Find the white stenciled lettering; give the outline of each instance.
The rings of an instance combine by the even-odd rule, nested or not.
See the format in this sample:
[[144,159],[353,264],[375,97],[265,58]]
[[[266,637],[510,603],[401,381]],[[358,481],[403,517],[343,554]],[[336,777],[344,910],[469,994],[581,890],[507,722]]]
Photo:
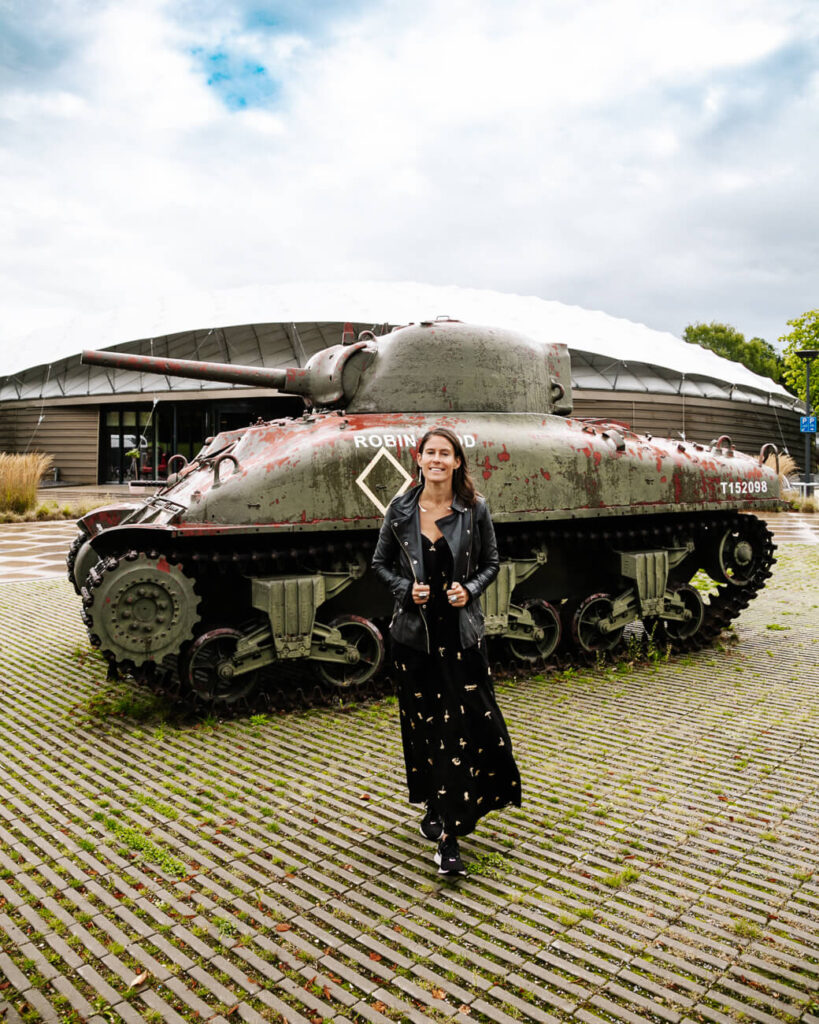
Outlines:
[[[354,434],[355,447],[383,448],[381,447],[410,449],[417,446],[418,440],[417,435],[408,433],[360,434]],[[469,434],[456,435],[464,449],[470,449],[475,448],[477,443],[475,435]]]
[[754,494],[767,493],[768,489],[768,485],[767,481],[752,480],[753,481],[741,480],[739,481],[721,482],[721,486],[723,495],[728,494],[750,496]]

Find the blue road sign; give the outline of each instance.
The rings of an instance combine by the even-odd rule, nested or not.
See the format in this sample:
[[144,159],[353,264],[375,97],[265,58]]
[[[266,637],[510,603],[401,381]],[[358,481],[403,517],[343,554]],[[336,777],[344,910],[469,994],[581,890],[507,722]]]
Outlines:
[[811,416],[800,416],[800,432],[805,433],[817,433],[817,418],[816,414]]

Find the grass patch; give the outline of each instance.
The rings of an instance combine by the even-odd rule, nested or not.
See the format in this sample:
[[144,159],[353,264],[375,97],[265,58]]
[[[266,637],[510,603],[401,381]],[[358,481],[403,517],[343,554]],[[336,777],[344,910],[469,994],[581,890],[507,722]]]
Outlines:
[[478,855],[469,865],[469,874],[484,876],[497,880],[501,880],[506,872],[506,859],[499,853],[494,851],[487,853]]
[[134,688],[115,681],[104,685],[84,703],[83,708],[90,717],[98,719],[115,718],[127,718],[137,722],[154,722],[161,723],[167,721],[171,716],[173,708],[169,701],[161,695],[152,693],[142,688]]
[[113,834],[128,851],[139,854],[143,860],[157,865],[167,874],[181,877],[188,874],[188,869],[182,862],[153,842],[147,834],[135,827],[124,824],[112,816],[100,815],[99,819],[106,829]]
[[735,918],[733,922],[733,929],[734,933],[743,938],[755,939],[760,937],[762,933],[761,928],[753,922],[742,918]]
[[603,883],[610,888],[620,888],[629,883],[638,880],[641,873],[632,866],[628,866],[620,872],[606,874],[603,878]]

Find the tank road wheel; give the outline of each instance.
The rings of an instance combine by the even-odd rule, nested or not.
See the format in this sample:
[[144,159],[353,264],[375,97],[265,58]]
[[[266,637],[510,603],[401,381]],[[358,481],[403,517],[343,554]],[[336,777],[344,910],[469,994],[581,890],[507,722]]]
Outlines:
[[257,688],[259,673],[253,670],[235,677],[232,661],[241,633],[233,628],[217,628],[204,633],[195,640],[188,651],[184,663],[183,674],[194,693],[204,701],[230,705],[250,696]]
[[548,659],[560,643],[562,628],[559,612],[553,605],[542,599],[531,599],[523,602],[523,607],[529,611],[535,623],[536,628],[542,632],[540,639],[526,640],[519,638],[507,638],[507,646],[512,657],[521,662],[534,663],[541,659]]
[[601,622],[610,616],[613,610],[611,598],[606,594],[594,594],[588,596],[581,602],[572,619],[571,629],[573,638],[579,647],[586,652],[607,651],[613,650],[619,644],[624,632],[624,626],[607,633],[600,628]]
[[665,636],[673,643],[689,639],[699,631],[703,623],[705,612],[705,607],[699,592],[692,586],[684,584],[675,591],[675,595],[683,601],[686,611],[690,613],[690,618],[683,620],[662,619],[661,624]]
[[350,646],[351,661],[347,662],[330,662],[316,661],[318,672],[325,681],[338,688],[345,689],[359,686],[373,678],[380,670],[383,664],[385,653],[385,647],[382,635],[374,623],[363,617],[352,615],[343,615],[334,619],[329,625],[341,633],[342,637]]
[[760,543],[760,538],[754,536],[754,531],[744,527],[752,525],[739,523],[728,529],[719,540],[714,551],[708,569],[709,575],[718,582],[744,587],[753,582],[759,569],[767,563],[767,551],[764,543]]
[[160,663],[166,656],[177,654],[184,643],[192,638],[193,625],[199,620],[197,609],[200,600],[192,580],[183,573],[181,566],[169,563],[162,555],[130,552],[126,557],[110,557],[100,562],[88,576],[87,586],[83,588],[84,618],[93,637],[98,637],[101,650],[110,653],[116,663],[129,662],[138,667],[147,662]]

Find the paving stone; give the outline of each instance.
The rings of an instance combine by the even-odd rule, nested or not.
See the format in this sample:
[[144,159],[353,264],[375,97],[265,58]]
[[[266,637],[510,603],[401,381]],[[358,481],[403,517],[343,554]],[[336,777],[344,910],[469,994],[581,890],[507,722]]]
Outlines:
[[0,1017],[8,1024],[24,1024],[23,1019],[12,1004],[8,1002],[0,1000]]
[[46,1024],[57,1024],[60,1019],[60,1015],[55,1009],[43,993],[36,989],[29,989],[23,994],[26,1001],[39,1015],[40,1020]]
[[[211,975],[209,972],[198,966],[194,966],[187,972],[189,977],[197,981],[211,992],[226,1006],[232,1006],[237,1000],[236,994]],[[213,960],[208,966],[213,967]]]
[[192,950],[198,956],[208,960],[212,958],[215,954],[215,950],[213,949],[187,928],[181,925],[178,925],[172,929],[172,934]]
[[[216,1014],[216,1010],[192,991],[180,978],[172,976],[163,982],[164,987],[175,995],[192,1011],[202,1019],[209,1020]],[[195,968],[191,968],[187,976],[191,976]]]
[[56,991],[67,999],[72,1007],[81,1017],[86,1018],[93,1014],[93,1008],[84,995],[75,988],[66,976],[58,975],[50,979],[51,983]]
[[483,1014],[496,1024],[512,1024],[519,1020],[519,1015],[511,1016],[498,1007],[485,1001],[481,998],[477,998],[471,1005],[471,1009],[479,1013]]
[[24,973],[18,968],[6,953],[0,951],[0,971],[15,990],[21,993],[26,991],[31,987],[28,979]]
[[259,1012],[251,1007],[245,1002],[240,1002],[235,1008],[235,1012],[238,1017],[249,1024],[265,1024],[267,1018]]
[[85,961],[63,940],[61,936],[53,932],[49,931],[44,937],[49,946],[58,954],[70,969],[77,970]]
[[79,940],[90,955],[99,959],[103,959],[107,954],[107,950],[83,925],[77,924],[73,924],[69,929],[69,934]]
[[151,989],[147,988],[139,992],[139,999],[147,1005],[152,1010],[160,1014],[163,1024],[188,1024],[185,1017],[181,1015],[165,1000],[157,993]]
[[[194,961],[183,951],[171,943],[164,936],[157,934],[153,934],[150,939],[151,944],[156,947],[174,964],[183,970],[188,970]],[[141,947],[135,946],[136,951]],[[138,956],[138,952],[134,954]]]
[[101,996],[110,1004],[116,1003],[121,1000],[121,994],[116,991],[91,965],[86,964],[78,968],[77,973]]
[[[146,1024],[145,1018],[129,1003],[124,1001],[120,1001],[111,1007],[112,1011],[118,1015],[127,1024]],[[107,1024],[105,1018],[100,1018],[103,1024]]]
[[496,986],[489,990],[488,995],[493,996],[505,1004],[515,1008],[527,1019],[533,1020],[542,1024],[559,1024],[559,1018],[548,1012],[535,1003],[525,1000],[503,988]]
[[288,1024],[311,1024],[310,1020],[297,1011],[290,1005],[284,1002],[266,989],[262,989],[256,994],[255,998],[269,1008],[280,1015],[281,1019],[288,1022]]
[[360,1000],[359,1002],[355,1003],[351,1009],[357,1016],[362,1017],[373,1024],[392,1024],[393,1019],[381,1013],[364,1000]]

